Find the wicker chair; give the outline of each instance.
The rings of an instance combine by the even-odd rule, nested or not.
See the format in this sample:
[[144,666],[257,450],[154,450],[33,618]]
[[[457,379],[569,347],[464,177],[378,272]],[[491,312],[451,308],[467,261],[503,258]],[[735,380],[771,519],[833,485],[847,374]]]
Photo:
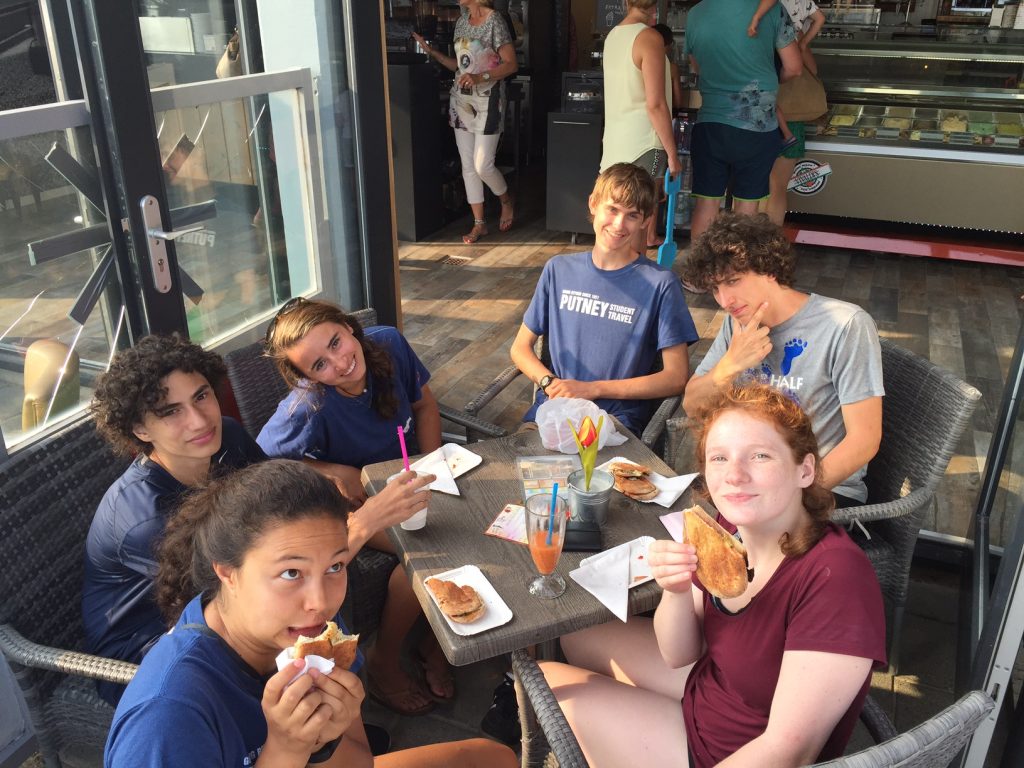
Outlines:
[[[523,649],[511,653],[522,734],[522,768],[537,768],[555,766],[559,768],[586,768],[588,763],[557,701],[536,661]],[[860,715],[860,720],[876,743],[885,742],[896,737],[897,733],[886,713],[869,694]]]
[[[228,376],[245,429],[255,438],[277,408],[279,403],[289,392],[288,386],[276,369],[273,361],[264,355],[264,345],[259,341],[225,354]],[[349,568],[350,587],[343,610],[353,629],[366,636],[377,628],[387,591],[389,577],[399,560],[393,555],[369,548],[363,548]],[[468,439],[505,436],[507,431],[473,416],[439,405],[442,417],[466,427]],[[372,309],[362,309],[351,314],[365,327],[377,324],[376,312]]]
[[967,742],[994,706],[994,701],[986,692],[976,690],[970,692],[935,716],[904,733],[860,752],[815,765],[814,768],[942,768],[947,768],[955,756]]
[[47,768],[101,765],[103,747],[114,710],[96,694],[94,679],[126,684],[134,674],[136,665],[77,652],[84,638],[81,614],[84,544],[96,507],[107,489],[126,468],[128,461],[115,458],[94,429],[91,418],[81,417],[51,436],[19,452],[0,466],[0,577],[0,649],[10,663],[27,703]]
[[[674,466],[668,460],[667,451],[674,447],[667,438],[666,425],[681,404],[681,394],[662,399],[640,436],[643,443],[654,452],[666,459],[669,466]],[[483,408],[493,400],[522,373],[514,364],[501,371],[488,386],[465,406],[465,412],[478,417]],[[539,336],[534,348],[538,358],[550,367],[551,362],[549,349],[546,343],[546,336]],[[654,372],[661,369],[661,359],[659,354],[654,367]],[[534,385],[534,397],[537,389]]]
[[[834,510],[833,521],[846,524],[858,521],[868,533],[868,539],[858,527],[851,534],[871,560],[885,596],[892,607],[890,668],[898,671],[901,631],[908,591],[911,562],[918,534],[939,482],[981,396],[978,390],[927,360],[885,339],[881,339],[883,375],[886,394],[883,400],[883,438],[878,452],[869,464],[865,480],[868,490],[868,503],[863,506]],[[678,433],[685,428],[685,419],[669,419],[669,443],[676,446]]]

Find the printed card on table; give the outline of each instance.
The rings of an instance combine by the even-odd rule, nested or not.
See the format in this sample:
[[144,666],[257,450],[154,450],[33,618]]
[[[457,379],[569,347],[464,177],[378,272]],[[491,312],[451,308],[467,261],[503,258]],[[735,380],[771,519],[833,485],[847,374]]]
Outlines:
[[528,539],[526,527],[525,507],[514,504],[508,504],[504,508],[484,532],[489,535],[515,542],[524,545],[528,545]]

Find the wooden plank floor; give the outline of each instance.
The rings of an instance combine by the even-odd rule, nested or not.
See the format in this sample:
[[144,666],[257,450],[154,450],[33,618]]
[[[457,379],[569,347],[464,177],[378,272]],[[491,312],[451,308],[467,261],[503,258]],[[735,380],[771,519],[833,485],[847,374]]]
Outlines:
[[[874,317],[881,335],[948,369],[980,389],[984,396],[950,466],[925,529],[967,538],[980,484],[980,473],[996,419],[1020,323],[1020,298],[1024,292],[1024,269],[801,246],[796,287],[859,304]],[[544,263],[555,254],[584,250],[593,242],[592,235],[573,245],[568,234],[545,230],[543,210],[523,204],[513,231],[499,234],[491,214],[493,233],[473,245],[463,245],[460,235],[470,227],[468,218],[450,225],[426,241],[399,245],[404,331],[433,375],[432,388],[440,400],[452,406],[464,405],[510,363],[509,350]],[[702,358],[726,316],[710,296],[686,296],[702,340],[691,350],[691,366]],[[530,383],[520,379],[485,409],[483,416],[510,429],[517,426],[531,395]],[[1021,504],[1021,471],[1005,474],[993,520],[993,543],[1002,544]],[[1017,439],[1011,466],[1024,468],[1024,440]]]

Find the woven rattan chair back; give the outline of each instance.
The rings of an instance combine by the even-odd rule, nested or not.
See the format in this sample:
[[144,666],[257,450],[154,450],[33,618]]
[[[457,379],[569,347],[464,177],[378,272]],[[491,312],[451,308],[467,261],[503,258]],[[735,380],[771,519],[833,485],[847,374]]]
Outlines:
[[46,766],[101,764],[102,749],[114,710],[98,697],[92,676],[124,683],[134,674],[134,665],[79,653],[84,637],[81,614],[84,544],[95,510],[104,493],[128,465],[128,460],[115,457],[95,431],[92,419],[84,416],[15,455],[0,466],[0,586],[0,647],[11,662],[28,707]]
[[866,480],[869,491],[868,504],[888,502],[908,495],[916,489],[934,493],[980,396],[978,390],[923,358],[882,338],[881,342],[885,393],[883,400],[883,436],[879,452],[869,465]]
[[836,510],[833,517],[838,522],[860,521],[867,533],[855,529],[852,534],[872,562],[884,594],[892,607],[890,665],[894,672],[898,670],[902,621],[908,593],[910,570],[916,541],[940,480],[980,398],[980,392],[952,374],[921,357],[882,338],[881,343],[885,396],[883,400],[883,433],[879,451],[869,464],[865,480],[868,488],[867,505]]
[[891,739],[854,754],[823,763],[816,764],[816,768],[947,768],[954,757],[967,742],[994,707],[994,700],[986,693],[978,690],[970,692],[946,709],[912,729]]
[[95,430],[91,418],[84,417],[50,437],[16,454],[0,467],[0,561],[5,565],[0,571],[0,623],[9,624],[32,641],[77,650],[84,636],[81,613],[84,543],[99,500],[126,467],[129,461],[116,458]]

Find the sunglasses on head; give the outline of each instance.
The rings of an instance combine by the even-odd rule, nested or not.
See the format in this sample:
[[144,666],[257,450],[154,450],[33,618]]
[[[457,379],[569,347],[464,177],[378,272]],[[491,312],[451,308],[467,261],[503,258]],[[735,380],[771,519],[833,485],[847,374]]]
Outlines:
[[275,332],[277,323],[280,318],[301,305],[309,301],[300,295],[289,299],[282,305],[270,322],[268,326],[265,338],[265,343],[269,346]]

